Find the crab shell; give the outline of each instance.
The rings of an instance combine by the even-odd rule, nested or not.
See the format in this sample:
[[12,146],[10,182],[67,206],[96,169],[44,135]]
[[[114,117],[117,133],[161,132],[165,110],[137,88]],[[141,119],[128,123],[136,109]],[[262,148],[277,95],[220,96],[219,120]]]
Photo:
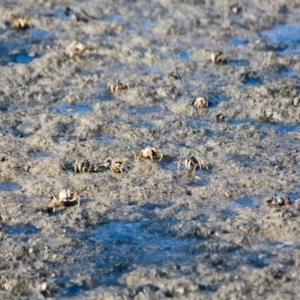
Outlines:
[[108,91],[110,91],[112,93],[121,91],[125,89],[128,89],[129,88],[129,84],[123,84],[122,82],[118,81],[115,83],[110,83],[108,86]]
[[189,170],[193,169],[193,173],[194,171],[195,173],[196,167],[200,165],[198,161],[194,156],[190,156],[189,158],[180,160],[178,164],[178,170],[182,164],[183,165],[184,165],[187,170]]
[[97,172],[98,170],[98,166],[90,163],[87,159],[81,161],[77,161],[73,164],[73,168],[75,173],[82,172]]
[[300,199],[296,199],[298,200],[295,200],[295,208],[298,210],[300,210]]
[[23,17],[16,17],[18,18],[14,18],[11,20],[11,24],[12,28],[25,30],[30,28],[32,27],[31,20],[30,22],[29,18]]
[[52,198],[48,203],[48,208],[52,208],[54,213],[55,209],[55,207],[64,206],[66,206],[71,203],[77,201],[77,205],[79,208],[80,204],[80,196],[78,192],[79,191],[68,189],[70,188],[63,188],[59,193],[57,198],[54,194]]
[[272,197],[267,199],[266,202],[268,204],[269,204],[277,206],[283,206],[290,205],[291,203],[291,199],[289,197],[281,195],[276,195],[275,193]]
[[153,162],[153,157],[156,156],[160,155],[160,157],[159,161],[161,161],[163,157],[163,153],[157,148],[155,147],[147,146],[147,147],[143,149],[135,156],[135,160],[138,162],[141,157],[148,158],[150,158]]
[[123,162],[117,158],[113,159],[109,157],[109,158],[106,159],[103,164],[104,167],[108,168],[115,173],[121,173],[123,172],[122,167],[123,169]]
[[80,55],[87,51],[87,47],[85,45],[74,40],[66,47],[66,54],[71,58],[72,58],[77,55],[79,56]]
[[193,105],[199,108],[207,108],[208,106],[208,101],[202,97],[197,97],[193,99],[192,104]]
[[226,64],[227,62],[227,61],[223,53],[224,52],[219,51],[215,51],[210,54],[209,59],[210,61],[215,63],[218,64]]

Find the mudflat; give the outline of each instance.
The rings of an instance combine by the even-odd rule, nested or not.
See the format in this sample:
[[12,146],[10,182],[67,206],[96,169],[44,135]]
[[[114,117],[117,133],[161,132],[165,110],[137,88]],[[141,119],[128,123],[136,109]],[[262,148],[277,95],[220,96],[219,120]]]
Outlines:
[[[299,93],[300,15],[299,1],[225,1],[221,0],[105,1],[6,1],[0,3],[0,229],[0,299],[9,299],[299,299],[300,234],[299,219],[300,178],[299,169],[300,97]],[[81,199],[81,206],[47,208],[49,200],[66,188],[77,190]],[[86,160],[100,168],[94,172],[74,172],[73,163]],[[163,159],[158,155],[152,159],[141,157],[137,163],[135,156],[148,146],[162,151]],[[122,162],[122,172],[116,173],[104,161],[110,157]],[[192,155],[199,163],[195,171],[187,169]]]

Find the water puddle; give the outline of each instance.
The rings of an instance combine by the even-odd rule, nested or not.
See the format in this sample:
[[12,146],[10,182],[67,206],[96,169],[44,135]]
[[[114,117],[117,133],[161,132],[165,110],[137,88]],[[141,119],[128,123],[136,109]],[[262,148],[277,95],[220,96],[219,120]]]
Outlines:
[[298,76],[298,72],[294,70],[288,70],[286,71],[280,72],[281,77],[282,76],[291,77],[296,77]]
[[260,35],[265,38],[267,38],[272,42],[276,44],[283,44],[288,46],[283,48],[282,48],[278,51],[279,53],[288,54],[296,54],[300,52],[300,23],[288,23],[290,24],[286,24],[280,25],[272,29],[260,32]]
[[149,107],[150,106],[146,107],[142,107],[138,108],[134,111],[136,111],[136,113],[141,114],[153,113],[158,112],[162,110],[162,108],[158,106],[153,106]]
[[246,77],[243,81],[243,83],[249,85],[254,86],[262,84],[262,80],[258,77]]
[[280,48],[278,51],[277,49],[277,53],[281,54],[290,55],[299,54],[300,52],[300,46],[299,48],[295,48],[296,47],[292,48]]
[[169,163],[164,165],[167,170],[172,170],[173,171],[178,169],[177,163]]
[[93,108],[91,105],[86,104],[82,103],[79,103],[74,105],[66,104],[62,104],[57,106],[58,112],[62,114],[75,114],[73,113],[82,114],[88,114],[92,112]]
[[228,60],[227,65],[232,66],[240,67],[249,65],[249,62],[246,60]]
[[106,15],[108,16],[104,16],[100,19],[103,21],[114,22],[121,22],[122,20],[122,16],[120,15]]
[[33,29],[29,29],[28,31],[33,37],[38,38],[46,38],[51,36],[53,32],[49,30],[43,30],[35,28],[31,28]]
[[279,44],[296,45],[294,44],[300,45],[300,23],[288,23],[290,24],[286,24],[280,25],[272,29],[260,32],[260,35],[269,39],[274,43]]
[[176,238],[175,236],[168,236],[161,231],[160,226],[151,229],[151,224],[148,222],[135,222],[115,221],[103,225],[94,231],[96,240],[104,244],[109,252],[111,257],[117,260],[121,258],[131,263],[140,264],[145,264],[146,261],[148,265],[154,264],[157,265],[163,265],[169,262],[177,261],[179,263],[185,261],[186,257],[186,251],[191,245],[191,239]]
[[34,152],[34,157],[39,158],[43,158],[54,157],[54,154],[49,152],[36,152],[35,154]]
[[72,297],[76,296],[79,292],[84,291],[86,288],[83,286],[68,283],[65,287],[61,289],[62,294],[66,297]]
[[155,128],[154,124],[153,124],[149,122],[143,122],[139,124],[138,127],[141,128],[154,129]]
[[275,129],[277,132],[284,133],[288,133],[298,131],[300,130],[300,124],[277,124],[276,126],[275,124]]
[[239,38],[232,38],[228,39],[228,42],[229,44],[239,46],[237,45],[245,46],[249,44],[250,42],[251,41]]
[[[209,186],[210,184],[210,180],[208,179],[199,179],[201,180],[197,181],[196,185],[200,187],[202,187]],[[203,171],[203,168],[202,169]]]
[[184,60],[191,60],[191,54],[187,51],[176,51],[176,56],[181,59]]
[[267,245],[267,246],[272,248],[279,249],[293,247],[294,245],[294,243],[292,242],[279,242],[275,241],[273,242],[269,242]]
[[34,234],[39,232],[41,230],[32,225],[27,224],[27,225],[9,226],[7,230],[8,233],[13,235],[28,234]]
[[148,73],[158,73],[163,74],[163,69],[159,67],[149,66],[145,65],[141,65],[140,68],[144,71]]
[[116,143],[117,141],[115,136],[107,135],[102,135],[100,138],[100,139],[104,144],[111,145]]
[[2,182],[4,183],[0,183],[0,191],[11,191],[16,189],[20,189],[21,187],[21,185],[15,182]]
[[173,58],[178,59],[187,60],[191,60],[192,56],[190,53],[191,52],[186,51],[178,50],[180,49],[175,49],[174,52],[169,53],[171,52],[165,54],[164,57],[164,58],[169,59],[175,59]]
[[148,19],[149,20],[144,21],[143,26],[141,26],[145,29],[150,29],[154,26],[154,22]]
[[40,57],[41,56],[34,53],[35,54],[30,54],[26,52],[23,52],[15,54],[10,54],[9,57],[10,61],[15,63],[28,64],[35,59]]
[[235,204],[241,207],[250,207],[254,206],[254,200],[250,197],[246,196],[235,200]]

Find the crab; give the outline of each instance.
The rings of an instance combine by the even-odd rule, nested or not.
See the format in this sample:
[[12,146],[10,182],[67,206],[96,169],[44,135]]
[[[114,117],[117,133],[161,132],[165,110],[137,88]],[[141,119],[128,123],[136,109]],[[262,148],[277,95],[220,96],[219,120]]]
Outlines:
[[291,199],[289,197],[279,194],[278,195],[274,194],[272,197],[267,199],[266,202],[268,204],[270,204],[274,206],[280,207],[281,206],[286,206],[291,204]]
[[85,160],[77,161],[73,164],[74,172],[76,173],[81,172],[79,173],[86,172],[90,172],[88,173],[94,172],[98,172],[98,166],[94,164],[91,164],[87,159],[83,159]]
[[181,76],[177,67],[175,70],[171,71],[168,75],[169,78],[172,78],[176,80],[181,80]]
[[216,120],[217,122],[221,122],[225,121],[225,116],[221,113],[220,113],[216,115]]
[[110,168],[111,171],[115,173],[122,173],[123,171],[123,163],[120,159],[116,158],[112,159],[113,158],[109,157],[104,161],[103,166],[106,168]]
[[187,170],[192,170],[194,174],[196,169],[199,165],[200,171],[203,165],[204,166],[208,169],[208,166],[206,162],[202,160],[200,162],[196,157],[192,155],[188,157],[190,158],[180,160],[178,163],[178,169],[180,169],[180,166],[183,165],[184,165]]
[[65,53],[71,58],[72,58],[76,56],[80,56],[86,54],[84,55],[89,55],[90,51],[97,50],[95,49],[99,49],[102,47],[85,45],[74,40],[66,47]]
[[295,200],[295,207],[299,212],[300,208],[300,199],[296,199],[298,200]]
[[238,14],[242,12],[243,9],[241,5],[237,3],[230,5],[229,8],[234,14]]
[[209,59],[210,61],[215,63],[218,64],[226,64],[227,62],[227,60],[224,55],[223,52],[217,50],[217,51],[212,52],[209,57]]
[[129,84],[125,84],[119,81],[118,81],[114,83],[109,83],[108,86],[107,90],[112,93],[117,92],[119,92],[126,89],[129,89]]
[[31,28],[32,28],[32,24],[29,18],[24,16],[12,16],[10,23],[11,27],[15,29],[25,30]]
[[197,97],[193,99],[192,104],[193,105],[199,108],[207,108],[208,106],[208,100],[207,100],[202,97]]
[[155,147],[147,146],[147,147],[141,150],[140,153],[136,154],[135,157],[136,162],[139,162],[139,159],[143,157],[146,158],[150,158],[153,162],[154,157],[159,155],[160,156],[159,161],[161,161],[163,157],[163,153],[157,148]]
[[64,12],[66,16],[71,17],[71,18],[76,20],[78,22],[82,21],[83,22],[87,23],[89,21],[88,18],[83,16],[80,12],[76,12],[72,9],[70,7],[66,7],[65,11]]
[[56,207],[67,206],[76,201],[77,201],[77,205],[79,208],[80,204],[80,196],[78,191],[68,188],[63,188],[59,193],[57,198],[54,194],[52,197],[49,201],[48,204],[47,208],[49,209],[53,208],[52,209],[54,213]]

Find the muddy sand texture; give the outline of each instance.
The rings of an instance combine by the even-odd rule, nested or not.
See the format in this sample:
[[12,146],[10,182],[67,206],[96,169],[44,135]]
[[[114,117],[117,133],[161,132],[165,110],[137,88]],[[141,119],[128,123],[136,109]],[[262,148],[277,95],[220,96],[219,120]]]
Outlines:
[[[120,1],[36,1],[2,1],[0,8],[1,70],[0,95],[0,182],[1,226],[0,295],[1,299],[237,299],[299,299],[300,232],[299,221],[300,214],[293,204],[300,194],[299,155],[299,50],[296,38],[285,41],[291,31],[288,27],[282,39],[276,40],[268,30],[289,24],[300,24],[300,1],[240,1],[241,11],[230,9],[233,1],[211,0]],[[87,159],[94,163],[103,162],[108,156],[119,157],[129,170],[119,175],[102,169],[97,173],[74,173],[71,166],[76,160]],[[45,209],[50,196],[69,186],[81,190],[82,204],[48,214]],[[191,154],[208,162],[209,170],[197,170],[194,176],[184,169],[177,170],[177,162]],[[166,155],[161,162],[142,159],[137,165],[133,156],[148,145],[156,146]],[[66,46],[74,40],[99,48],[72,59],[64,54]],[[33,26],[25,31],[14,30],[9,25],[11,15],[24,14],[31,18]],[[287,194],[292,200],[292,205],[284,207],[268,207],[264,201],[275,193]],[[218,66],[207,59],[213,50],[222,50],[227,58],[227,64]],[[119,80],[130,88],[113,94],[107,91],[108,84]],[[190,105],[197,96],[206,97],[209,102],[208,108],[201,109]],[[71,12],[68,17],[65,13],[66,6],[82,14],[82,8],[91,16],[79,18]],[[224,122],[216,122],[217,114],[224,114]]]

